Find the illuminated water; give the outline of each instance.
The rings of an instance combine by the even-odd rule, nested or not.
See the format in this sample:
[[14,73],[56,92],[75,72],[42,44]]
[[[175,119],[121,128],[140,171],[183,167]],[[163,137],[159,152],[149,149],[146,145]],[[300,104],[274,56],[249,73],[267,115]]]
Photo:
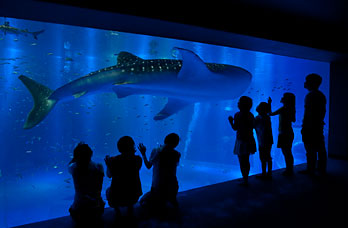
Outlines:
[[[228,124],[227,117],[237,112],[237,99],[207,103],[195,103],[166,119],[161,121],[154,121],[153,117],[163,108],[167,101],[166,97],[156,97],[149,95],[135,95],[120,99],[111,93],[101,93],[58,104],[42,123],[32,129],[26,130],[22,128],[27,115],[33,105],[32,96],[17,77],[22,74],[32,78],[50,88],[55,89],[75,79],[94,71],[116,64],[117,54],[121,51],[128,51],[144,59],[173,59],[177,57],[172,47],[182,47],[193,51],[206,62],[235,65],[248,70],[253,76],[251,85],[243,95],[249,95],[254,101],[252,111],[256,117],[255,108],[259,102],[266,101],[270,95],[273,100],[273,111],[279,107],[282,94],[289,91],[296,94],[297,120],[294,125],[295,137],[293,149],[296,164],[305,162],[305,152],[301,141],[300,128],[303,113],[304,97],[307,92],[303,87],[304,76],[314,72],[324,77],[321,89],[328,98],[329,92],[329,63],[312,61],[192,42],[133,34],[13,19],[7,18],[11,26],[31,31],[46,30],[36,40],[30,36],[0,34],[0,141],[3,149],[0,155],[0,227],[13,226],[68,215],[68,209],[73,199],[74,192],[72,180],[67,171],[67,163],[70,161],[73,149],[79,141],[86,141],[94,150],[93,161],[102,162],[106,154],[117,155],[116,142],[121,136],[131,135],[137,143],[143,142],[150,150],[162,142],[166,134],[173,132],[180,134],[181,140],[178,150],[182,153],[182,159],[178,168],[178,176],[180,191],[238,178],[240,174],[237,157],[232,153],[236,134]],[[143,191],[147,192],[150,188],[152,172],[143,166],[141,173]],[[272,152],[274,170],[285,166],[281,151],[274,146]],[[259,155],[257,153],[251,157],[251,174],[260,173]],[[272,117],[274,139],[276,144],[278,131],[278,117]],[[104,178],[103,196],[105,200],[105,190],[110,184],[110,179]],[[325,130],[326,140],[328,129],[328,113]],[[0,25],[6,20],[0,17]]]

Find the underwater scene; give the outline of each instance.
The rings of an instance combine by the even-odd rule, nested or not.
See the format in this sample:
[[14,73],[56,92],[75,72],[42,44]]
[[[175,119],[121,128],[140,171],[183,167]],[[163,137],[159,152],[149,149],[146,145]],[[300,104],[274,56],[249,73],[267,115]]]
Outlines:
[[[239,111],[237,105],[240,96],[245,95],[253,99],[252,113],[257,116],[256,107],[260,102],[267,102],[268,97],[272,98],[272,111],[282,107],[280,100],[284,92],[293,92],[296,96],[296,121],[293,125],[295,136],[293,147],[295,165],[307,162],[300,132],[304,108],[304,98],[307,92],[303,87],[305,76],[310,73],[316,73],[324,77],[320,89],[329,101],[329,63],[295,58],[188,41],[96,29],[0,17],[0,141],[3,149],[0,155],[0,227],[10,227],[69,215],[68,210],[74,199],[73,180],[67,169],[75,147],[82,140],[93,149],[93,161],[102,163],[106,172],[104,160],[105,155],[115,156],[119,154],[116,144],[119,138],[126,135],[132,136],[136,144],[145,143],[148,156],[152,149],[162,144],[165,136],[173,131],[181,137],[177,149],[182,155],[177,171],[180,192],[241,177],[237,155],[232,154],[237,133],[229,125],[228,117]],[[278,131],[278,116],[271,117],[274,142],[272,150],[273,169],[285,168],[285,162],[281,150],[276,147]],[[143,193],[150,191],[152,172],[143,165],[140,171]],[[261,164],[258,152],[250,156],[251,168],[250,175],[261,173]],[[105,191],[112,181],[105,176],[102,195],[106,202]],[[327,143],[329,116],[328,111],[325,118],[325,139]]]

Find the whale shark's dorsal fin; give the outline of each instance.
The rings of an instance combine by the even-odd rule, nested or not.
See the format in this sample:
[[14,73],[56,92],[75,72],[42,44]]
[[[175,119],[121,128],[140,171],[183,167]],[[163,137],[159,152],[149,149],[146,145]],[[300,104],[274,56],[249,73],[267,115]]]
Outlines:
[[139,57],[128,52],[123,51],[119,53],[117,57],[117,66],[131,64],[129,63],[134,63],[140,61],[144,61],[143,59]]
[[194,79],[192,80],[201,79],[211,79],[213,74],[212,73],[203,61],[198,55],[191,51],[186,49],[180,48],[174,48],[178,50],[182,57],[183,63],[183,65],[178,75],[178,78],[183,79]]

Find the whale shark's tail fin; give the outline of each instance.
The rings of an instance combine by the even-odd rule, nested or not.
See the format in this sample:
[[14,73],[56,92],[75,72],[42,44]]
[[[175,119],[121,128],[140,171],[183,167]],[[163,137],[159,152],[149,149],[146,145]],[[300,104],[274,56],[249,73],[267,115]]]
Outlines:
[[34,102],[34,106],[30,112],[27,117],[27,119],[23,127],[25,129],[29,129],[35,126],[42,121],[51,110],[53,108],[57,101],[56,100],[48,99],[50,95],[51,95],[53,91],[47,87],[43,85],[38,83],[32,79],[29,78],[21,74],[18,78],[20,79],[30,92],[33,98]]

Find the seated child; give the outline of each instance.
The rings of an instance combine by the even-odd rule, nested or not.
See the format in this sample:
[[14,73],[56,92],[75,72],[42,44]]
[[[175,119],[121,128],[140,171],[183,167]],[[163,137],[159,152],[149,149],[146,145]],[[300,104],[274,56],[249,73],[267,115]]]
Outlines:
[[68,171],[72,175],[74,183],[75,190],[75,194],[74,201],[69,210],[70,214],[74,220],[80,221],[92,218],[100,218],[104,211],[105,202],[102,200],[101,193],[103,181],[104,174],[104,170],[102,164],[94,163],[91,159],[93,153],[90,147],[86,144],[80,142],[74,150],[74,156],[69,165]]
[[179,143],[179,137],[176,133],[171,133],[166,136],[164,142],[164,146],[161,146],[152,150],[149,161],[146,156],[146,147],[142,144],[139,145],[139,149],[143,157],[145,165],[149,169],[153,166],[153,173],[151,191],[144,195],[140,201],[141,205],[149,206],[153,209],[157,209],[161,210],[164,206],[165,208],[167,202],[170,202],[176,209],[178,205],[176,197],[178,192],[179,187],[176,175],[177,168],[181,155],[175,148]]
[[128,207],[128,215],[131,216],[133,215],[133,205],[137,202],[139,198],[142,194],[141,181],[140,182],[139,172],[142,165],[142,161],[141,157],[135,154],[136,151],[135,144],[132,138],[128,136],[125,136],[120,138],[117,144],[118,149],[121,154],[113,157],[107,155],[105,158],[105,162],[107,166],[107,176],[112,179],[111,186],[107,189],[106,194],[109,205],[116,210],[117,213],[120,213],[119,207]]

